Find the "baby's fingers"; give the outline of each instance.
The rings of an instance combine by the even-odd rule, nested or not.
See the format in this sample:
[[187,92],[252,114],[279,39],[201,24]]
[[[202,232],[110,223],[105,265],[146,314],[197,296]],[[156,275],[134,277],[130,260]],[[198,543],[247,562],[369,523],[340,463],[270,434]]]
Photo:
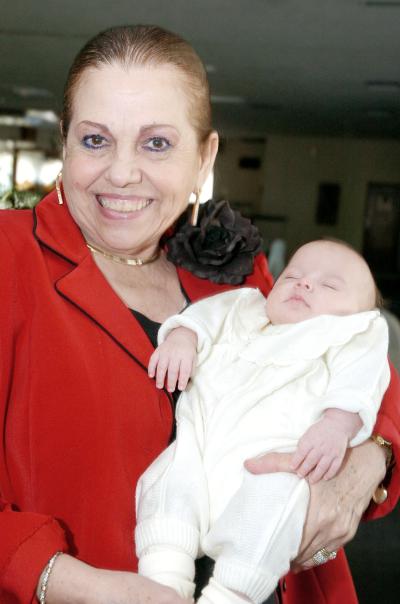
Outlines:
[[179,370],[178,387],[179,390],[183,391],[186,387],[191,376],[193,367],[193,363],[192,359],[185,359],[181,361]]
[[319,482],[322,478],[326,479],[327,472],[329,471],[331,466],[332,458],[330,457],[322,456],[313,471],[309,474],[308,479],[309,483],[312,484]]
[[151,356],[149,361],[148,368],[148,374],[150,378],[154,378],[155,376],[157,366],[159,359],[159,355],[158,350],[155,350]]
[[297,449],[292,456],[292,459],[290,463],[290,467],[295,471],[297,470],[304,460],[306,456],[305,452],[298,449]]
[[298,475],[302,477],[306,477],[316,466],[319,460],[320,456],[318,452],[312,449],[307,455],[304,460],[301,464],[296,471]]
[[180,359],[173,359],[175,360],[170,359],[167,371],[168,371],[167,384],[167,388],[169,392],[174,392],[175,390],[178,379],[180,372]]
[[156,385],[157,388],[161,389],[164,387],[165,379],[168,369],[168,362],[164,361],[161,359],[159,359],[158,362],[155,375]]
[[299,442],[296,450],[292,456],[291,464],[291,468],[295,471],[301,466],[308,456],[312,450],[312,447],[309,442],[302,438]]
[[336,475],[339,470],[342,463],[342,458],[340,457],[336,457],[332,462],[330,467],[323,478],[325,479],[323,480],[329,480],[333,478]]

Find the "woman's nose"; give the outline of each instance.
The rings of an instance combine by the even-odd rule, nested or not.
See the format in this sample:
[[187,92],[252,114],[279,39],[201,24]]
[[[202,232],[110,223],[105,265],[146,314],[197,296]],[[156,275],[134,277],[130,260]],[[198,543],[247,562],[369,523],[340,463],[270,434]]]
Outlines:
[[111,184],[116,187],[121,188],[127,187],[131,184],[137,184],[142,182],[142,173],[139,160],[133,153],[128,153],[122,154],[118,155],[115,155],[108,169],[108,178]]

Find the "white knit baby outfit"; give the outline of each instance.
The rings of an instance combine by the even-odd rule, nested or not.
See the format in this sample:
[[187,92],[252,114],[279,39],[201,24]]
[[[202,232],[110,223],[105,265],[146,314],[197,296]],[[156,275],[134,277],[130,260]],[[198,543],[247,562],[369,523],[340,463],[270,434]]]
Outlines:
[[204,554],[216,560],[213,577],[198,600],[201,604],[228,604],[248,602],[241,594],[257,604],[261,603],[273,592],[280,577],[286,573],[299,548],[309,497],[308,483],[294,474],[283,473],[252,475],[243,468],[245,459],[270,451],[293,451],[307,428],[318,420],[325,409],[335,407],[360,414],[364,425],[350,444],[354,446],[365,440],[371,433],[383,394],[389,382],[387,326],[377,310],[342,317],[324,315],[290,325],[272,325],[266,316],[265,299],[257,289],[242,288],[206,298],[166,321],[160,329],[159,342],[163,340],[171,329],[184,325],[198,334],[198,364],[194,377],[179,399],[176,411],[177,439],[157,458],[140,479],[137,489],[137,526],[135,536],[140,573],[176,589],[183,597],[192,598],[194,590],[194,559]]

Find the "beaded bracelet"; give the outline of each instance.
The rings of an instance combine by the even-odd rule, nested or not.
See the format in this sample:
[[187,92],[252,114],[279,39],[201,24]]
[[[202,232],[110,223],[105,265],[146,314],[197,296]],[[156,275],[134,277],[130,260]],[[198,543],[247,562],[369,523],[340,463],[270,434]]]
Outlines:
[[49,561],[43,576],[41,584],[39,599],[39,604],[45,604],[49,578],[54,565],[58,557],[62,552],[58,550],[52,557]]

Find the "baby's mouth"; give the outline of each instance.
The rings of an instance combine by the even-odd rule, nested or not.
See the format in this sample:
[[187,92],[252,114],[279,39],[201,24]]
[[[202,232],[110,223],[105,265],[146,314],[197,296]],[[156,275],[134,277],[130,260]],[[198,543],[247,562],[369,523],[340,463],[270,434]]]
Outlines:
[[291,296],[288,299],[289,302],[296,302],[300,304],[304,304],[305,306],[309,307],[309,305],[302,296],[298,295],[299,294],[295,294]]

